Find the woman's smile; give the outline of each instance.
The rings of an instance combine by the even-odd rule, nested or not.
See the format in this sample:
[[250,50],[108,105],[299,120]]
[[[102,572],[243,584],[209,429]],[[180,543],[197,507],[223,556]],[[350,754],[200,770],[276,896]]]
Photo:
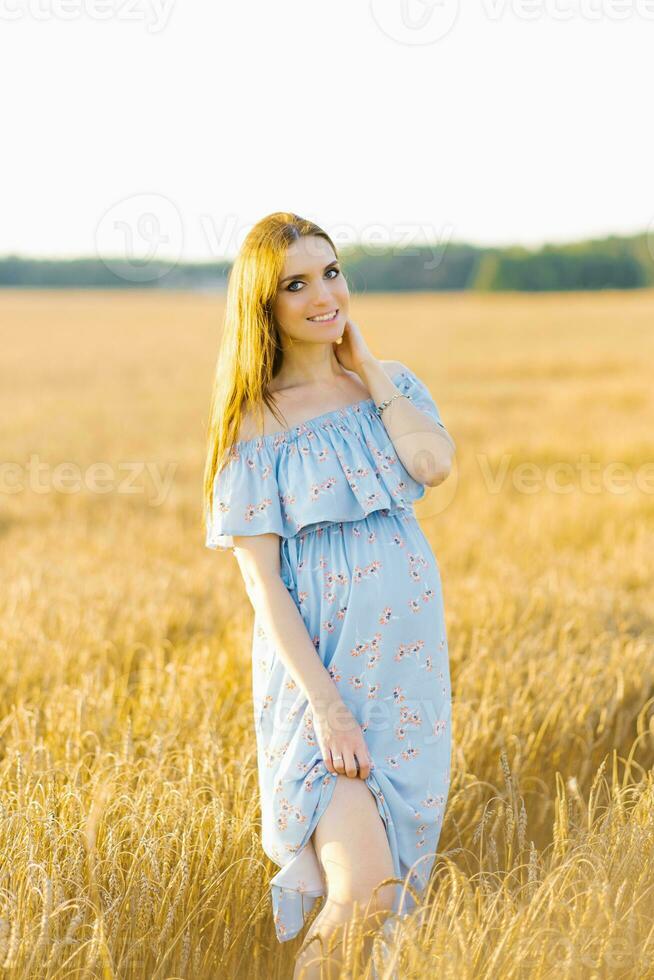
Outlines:
[[339,312],[338,308],[329,313],[306,318],[311,322],[330,323],[334,321],[337,317]]

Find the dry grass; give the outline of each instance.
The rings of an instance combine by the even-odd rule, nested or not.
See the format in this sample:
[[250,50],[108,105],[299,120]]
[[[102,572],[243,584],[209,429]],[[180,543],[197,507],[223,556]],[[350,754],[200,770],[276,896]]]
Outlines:
[[[287,978],[300,940],[276,943],[267,884],[276,869],[261,850],[249,669],[250,609],[233,557],[204,549],[200,496],[206,421],[222,304],[211,297],[146,293],[5,293],[0,293],[1,409],[5,471],[0,506],[0,653],[0,962],[5,977]],[[378,356],[406,361],[427,382],[458,445],[457,472],[417,507],[443,576],[454,694],[452,786],[430,892],[422,912],[402,925],[394,948],[403,978],[640,977],[654,975],[654,607],[653,580],[654,480],[635,486],[636,470],[652,458],[654,292],[527,296],[357,297],[352,310]],[[53,468],[71,462],[89,479],[91,464],[107,463],[109,492],[65,492],[65,475]],[[584,453],[596,474],[570,471],[572,493],[555,492],[553,465],[582,463]],[[518,463],[533,463],[551,482],[529,493],[518,481]],[[625,493],[606,487],[616,461],[631,468]],[[494,488],[490,477],[504,460],[505,480]],[[26,471],[30,457],[45,465],[40,474]],[[154,476],[171,481],[158,496]],[[19,477],[24,489],[6,492]]]

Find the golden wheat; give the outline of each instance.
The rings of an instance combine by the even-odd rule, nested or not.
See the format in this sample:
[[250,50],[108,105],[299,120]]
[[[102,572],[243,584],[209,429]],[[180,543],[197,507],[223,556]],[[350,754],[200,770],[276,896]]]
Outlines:
[[[0,296],[4,483],[0,503],[0,640],[3,668],[0,686],[0,964],[6,977],[199,978],[287,978],[301,940],[276,943],[267,884],[276,868],[261,849],[249,664],[252,613],[232,556],[205,550],[200,497],[207,413],[222,312],[221,297],[151,292],[4,292]],[[442,572],[454,694],[452,784],[432,879],[423,906],[394,929],[392,959],[407,978],[654,977],[654,556],[654,495],[644,465],[652,462],[654,291],[553,295],[397,295],[352,298],[352,313],[379,357],[404,360],[426,381],[458,446],[455,473],[416,507]],[[363,976],[361,924],[355,921],[346,941],[351,974]],[[374,953],[378,969],[387,968],[378,940]]]

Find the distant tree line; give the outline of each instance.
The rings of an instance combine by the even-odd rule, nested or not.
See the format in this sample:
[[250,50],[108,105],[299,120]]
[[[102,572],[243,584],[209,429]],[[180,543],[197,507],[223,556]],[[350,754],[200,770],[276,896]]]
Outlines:
[[[630,237],[613,236],[566,245],[547,245],[534,250],[523,247],[488,248],[453,242],[418,246],[351,246],[339,249],[343,269],[354,291],[361,293],[388,291],[555,291],[641,288],[654,285],[654,237],[642,234]],[[0,287],[37,288],[158,288],[224,291],[231,262],[177,263],[155,260],[141,266],[124,259],[81,258],[77,259],[34,259],[11,255],[0,259]]]
[[230,263],[172,263],[161,260],[153,260],[141,266],[124,259],[113,259],[105,261],[99,258],[57,259],[35,259],[11,255],[0,259],[0,287],[47,288],[163,288],[188,289],[225,288]]

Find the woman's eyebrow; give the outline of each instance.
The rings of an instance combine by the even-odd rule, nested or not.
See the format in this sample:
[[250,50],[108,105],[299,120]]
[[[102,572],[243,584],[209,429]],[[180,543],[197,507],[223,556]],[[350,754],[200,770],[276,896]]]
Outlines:
[[[302,273],[298,273],[293,275],[288,276],[281,279],[279,285],[281,285],[288,280],[300,278],[308,278],[308,274]],[[338,260],[334,260],[324,267],[323,272],[330,268],[332,266],[338,264]]]

